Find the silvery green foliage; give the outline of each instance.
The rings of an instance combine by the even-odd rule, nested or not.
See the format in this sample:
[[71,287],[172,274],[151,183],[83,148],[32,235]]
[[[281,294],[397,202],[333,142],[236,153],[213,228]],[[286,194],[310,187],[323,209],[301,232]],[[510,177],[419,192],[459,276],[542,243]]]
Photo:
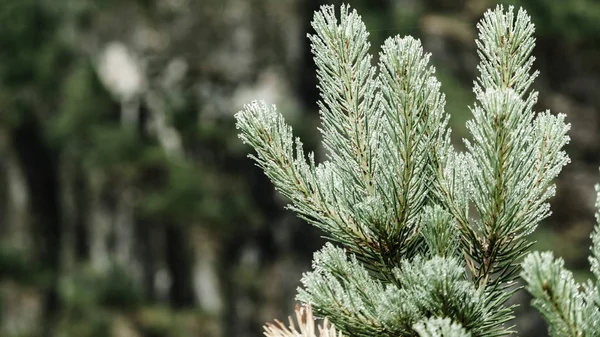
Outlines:
[[457,256],[459,247],[459,233],[456,229],[457,225],[456,221],[451,214],[446,211],[439,205],[432,206],[425,206],[421,219],[421,233],[427,247],[427,251],[432,255],[437,255],[445,257]]
[[305,275],[303,281],[305,288],[299,290],[298,299],[319,307],[322,314],[330,318],[337,328],[351,336],[412,336],[415,332],[414,325],[426,317],[444,317],[459,318],[463,327],[467,328],[475,335],[495,335],[504,333],[498,322],[506,320],[502,312],[498,312],[492,302],[487,299],[488,295],[482,287],[477,288],[475,284],[465,278],[463,263],[456,258],[445,258],[437,255],[428,260],[418,255],[413,260],[403,259],[399,267],[393,269],[394,279],[390,282],[383,282],[373,278],[355,256],[348,256],[343,250],[328,243],[323,249],[315,254],[313,265],[314,271]]
[[446,318],[430,318],[420,322],[415,325],[415,329],[421,337],[469,337],[472,335],[466,332],[459,324],[453,323],[450,319]]
[[600,266],[599,262],[600,256],[600,185],[596,185],[597,198],[596,203],[596,217],[597,223],[591,236],[592,240],[591,255],[589,259],[591,267],[591,271],[595,278],[595,282],[589,280],[583,284],[578,284],[574,281],[572,273],[564,268],[564,261],[560,258],[556,260],[551,252],[540,253],[536,252],[527,256],[523,263],[523,269],[522,276],[528,284],[527,289],[534,298],[532,305],[537,308],[548,323],[551,336],[582,336],[589,337],[600,336]]
[[[297,299],[312,305],[317,314],[328,317],[346,336],[503,336],[513,332],[505,324],[512,319],[512,308],[505,305],[514,288],[511,284],[519,274],[517,261],[531,245],[526,238],[540,221],[549,215],[547,200],[555,192],[551,181],[569,160],[562,148],[568,141],[564,116],[532,112],[538,93],[528,90],[537,73],[532,73],[533,26],[525,12],[500,7],[487,12],[479,25],[478,51],[480,76],[474,84],[477,101],[472,110],[474,118],[467,125],[474,139],[466,142],[467,152],[457,153],[450,144],[449,116],[444,112],[445,100],[429,60],[419,41],[411,37],[391,37],[384,42],[377,67],[372,65],[367,31],[359,15],[343,5],[337,18],[333,6],[323,6],[311,22],[316,34],[309,35],[316,64],[320,93],[321,132],[328,159],[317,164],[312,153],[305,155],[300,140],[293,138],[292,131],[274,107],[262,102],[252,102],[236,115],[241,139],[256,150],[254,159],[282,194],[291,201],[290,208],[302,218],[323,230],[332,242],[315,254],[312,271],[304,275]],[[476,210],[477,218],[470,218],[469,208]]]
[[467,127],[473,136],[473,141],[466,141],[467,154],[463,168],[468,172],[466,185],[470,200],[478,213],[478,220],[469,222],[463,205],[449,208],[462,210],[457,216],[463,236],[464,251],[470,255],[473,274],[480,283],[497,285],[515,278],[520,268],[513,262],[527,252],[531,244],[524,238],[533,231],[539,222],[550,214],[549,205],[546,201],[555,191],[552,180],[569,160],[562,148],[570,139],[566,136],[569,127],[564,121],[564,115],[553,116],[547,111],[536,116],[531,110],[537,99],[537,91],[526,92],[538,73],[530,71],[534,58],[530,54],[534,44],[533,32],[534,28],[524,10],[519,10],[515,18],[512,9],[505,13],[498,7],[495,11],[487,11],[479,25],[478,54],[481,60],[478,68],[481,73],[474,86],[477,102],[472,111],[475,118],[467,122]]

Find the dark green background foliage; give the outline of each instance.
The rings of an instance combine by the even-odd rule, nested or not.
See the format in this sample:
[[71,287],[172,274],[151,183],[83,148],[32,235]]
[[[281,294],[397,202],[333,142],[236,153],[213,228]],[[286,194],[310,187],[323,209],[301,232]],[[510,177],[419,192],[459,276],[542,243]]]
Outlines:
[[[0,5],[0,336],[260,336],[263,322],[282,318],[290,312],[301,273],[308,269],[312,252],[322,245],[319,231],[293,218],[260,170],[245,157],[247,150],[237,138],[232,115],[251,99],[264,99],[277,104],[309,150],[318,150],[316,78],[306,35],[314,11],[324,2],[313,0],[223,0],[183,1],[1,0]],[[587,270],[588,237],[593,221],[593,185],[599,164],[600,52],[598,47],[600,7],[595,1],[514,0],[509,3],[526,7],[537,27],[536,65],[543,75],[536,84],[541,96],[537,109],[565,112],[573,125],[569,153],[573,162],[560,177],[551,219],[538,231],[539,249],[551,248],[566,259],[569,267]],[[436,66],[457,140],[464,136],[464,124],[474,97],[470,88],[476,75],[475,24],[485,10],[497,3],[491,0],[367,1],[350,1],[367,22],[375,55],[386,36],[412,34],[420,38]],[[98,65],[107,46],[117,41],[135,56],[146,83],[133,98],[118,97],[103,81]],[[541,336],[545,330],[539,319],[523,310],[522,319],[517,321],[522,335]],[[133,122],[123,122],[126,108],[135,110]],[[174,148],[164,142],[175,139]]]

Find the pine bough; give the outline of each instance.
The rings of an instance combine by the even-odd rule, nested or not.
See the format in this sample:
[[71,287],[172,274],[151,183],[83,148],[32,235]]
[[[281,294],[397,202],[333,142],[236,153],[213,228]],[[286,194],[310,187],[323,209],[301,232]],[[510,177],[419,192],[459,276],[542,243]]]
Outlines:
[[[308,222],[323,230],[331,241],[314,255],[313,270],[303,276],[297,299],[336,326],[328,335],[365,336],[502,336],[514,333],[511,323],[514,307],[506,303],[514,292],[521,269],[519,263],[533,243],[526,238],[550,212],[547,201],[556,192],[552,182],[569,160],[562,147],[569,142],[564,114],[534,113],[537,92],[529,89],[538,74],[533,68],[534,27],[525,11],[500,6],[487,12],[479,24],[478,50],[480,75],[474,83],[476,99],[467,127],[473,138],[464,140],[466,151],[457,153],[450,142],[449,116],[444,112],[445,96],[419,40],[409,37],[391,37],[384,42],[377,66],[373,66],[367,30],[358,13],[342,5],[338,18],[332,6],[324,6],[313,16],[314,35],[309,35],[316,64],[320,93],[321,132],[327,160],[316,164],[313,152],[305,155],[301,141],[292,135],[292,130],[273,106],[253,101],[236,114],[241,140],[253,147],[257,155],[251,155],[281,193],[292,202],[288,207]],[[595,326],[600,319],[600,287],[589,282],[583,286],[583,296],[560,261],[555,262],[549,252],[526,257],[523,275],[539,309],[548,319],[554,336],[600,336]],[[600,232],[596,229],[591,271],[600,278]],[[290,329],[269,325],[269,336],[299,335],[290,319]],[[306,316],[298,315],[303,336],[314,336],[313,328],[306,329]]]
[[551,336],[596,337],[600,336],[600,185],[596,185],[597,198],[596,203],[596,218],[597,224],[592,235],[591,255],[589,259],[591,270],[597,282],[589,280],[582,285],[575,283],[572,273],[564,268],[564,261],[560,259],[554,259],[553,254],[549,252],[540,253],[536,252],[528,255],[523,263],[522,277],[528,284],[527,289],[534,297],[533,306],[537,308],[548,322]]

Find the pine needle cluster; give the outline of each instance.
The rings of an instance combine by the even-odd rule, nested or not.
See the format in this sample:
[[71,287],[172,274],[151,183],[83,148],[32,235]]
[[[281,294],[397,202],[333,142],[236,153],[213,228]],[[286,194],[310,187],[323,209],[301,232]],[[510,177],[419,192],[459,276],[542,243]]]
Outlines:
[[464,140],[466,152],[455,151],[450,140],[449,116],[445,111],[445,97],[420,41],[411,37],[389,37],[382,46],[377,65],[373,65],[367,29],[355,10],[343,5],[337,16],[333,6],[323,6],[315,15],[312,23],[315,33],[309,36],[316,65],[320,94],[321,133],[327,160],[317,163],[313,153],[305,154],[302,144],[276,108],[263,102],[252,102],[236,115],[242,141],[252,146],[257,154],[251,156],[271,180],[279,192],[290,200],[289,208],[311,224],[323,230],[330,242],[314,255],[313,270],[303,276],[297,299],[313,308],[318,317],[327,317],[344,336],[503,336],[512,333],[513,307],[506,303],[516,288],[513,283],[519,276],[519,262],[531,246],[528,236],[550,212],[547,200],[556,192],[552,181],[569,160],[562,147],[569,142],[564,115],[533,112],[538,94],[530,88],[538,73],[533,70],[534,27],[525,11],[500,6],[486,13],[478,26],[479,76],[474,83],[476,101],[471,109],[473,117],[467,124],[472,140]]
[[575,282],[572,273],[564,268],[564,262],[561,258],[555,259],[551,252],[537,252],[531,253],[524,259],[522,277],[528,283],[527,289],[534,298],[532,303],[547,321],[550,335],[557,337],[561,336],[578,337],[595,337],[600,336],[600,185],[596,185],[597,198],[596,203],[596,224],[595,229],[591,236],[592,241],[591,254],[589,260],[595,281],[589,280],[581,285]]

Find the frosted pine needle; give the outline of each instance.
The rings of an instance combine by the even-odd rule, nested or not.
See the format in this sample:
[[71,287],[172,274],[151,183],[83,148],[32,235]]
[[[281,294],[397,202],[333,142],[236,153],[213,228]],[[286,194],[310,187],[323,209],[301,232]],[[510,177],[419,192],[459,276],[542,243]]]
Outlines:
[[[309,34],[317,72],[324,160],[318,163],[313,153],[306,154],[301,143],[275,106],[253,101],[236,114],[241,140],[255,148],[252,157],[282,195],[290,200],[289,208],[301,218],[323,230],[330,242],[313,256],[313,270],[305,273],[296,298],[303,303],[310,303],[317,314],[332,320],[335,328],[326,321],[317,329],[310,307],[298,307],[288,326],[278,321],[265,326],[266,337],[340,336],[383,337],[494,337],[514,334],[511,324],[514,306],[509,303],[520,269],[519,263],[533,243],[528,236],[550,213],[549,199],[556,192],[553,180],[569,161],[563,148],[569,141],[566,116],[534,112],[538,93],[530,87],[538,73],[533,69],[534,27],[525,11],[499,6],[485,14],[478,27],[477,49],[480,75],[473,86],[477,100],[471,109],[473,117],[466,125],[472,137],[464,142],[466,151],[459,152],[452,147],[444,94],[418,38],[391,36],[384,44],[376,65],[372,64],[367,28],[358,13],[344,4],[337,12],[334,6],[324,6],[316,12],[312,24],[315,34]],[[583,322],[579,331],[598,331],[593,323],[600,320],[600,310],[593,309],[600,301],[587,303],[574,290],[563,297],[581,304],[559,312],[556,325],[562,312],[571,313],[575,323]],[[586,322],[577,318],[584,303],[594,314]],[[589,286],[585,298],[599,298],[600,286]],[[600,276],[600,248],[594,248],[594,269]],[[556,271],[552,289],[565,285]],[[556,336],[580,336],[562,328]],[[545,296],[542,282],[537,293]],[[594,240],[600,245],[600,233]],[[600,337],[600,333],[582,336]]]

